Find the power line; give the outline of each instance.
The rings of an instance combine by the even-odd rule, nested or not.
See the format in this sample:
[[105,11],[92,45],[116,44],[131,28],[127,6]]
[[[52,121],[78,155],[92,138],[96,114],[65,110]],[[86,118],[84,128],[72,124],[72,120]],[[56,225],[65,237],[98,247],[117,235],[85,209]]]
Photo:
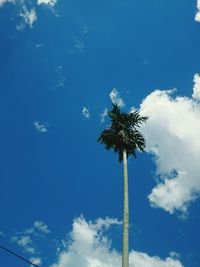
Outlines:
[[0,244],[0,248],[15,256],[24,261],[32,265],[32,266],[39,267],[39,266],[35,264],[30,261],[19,255],[7,248],[1,245]]

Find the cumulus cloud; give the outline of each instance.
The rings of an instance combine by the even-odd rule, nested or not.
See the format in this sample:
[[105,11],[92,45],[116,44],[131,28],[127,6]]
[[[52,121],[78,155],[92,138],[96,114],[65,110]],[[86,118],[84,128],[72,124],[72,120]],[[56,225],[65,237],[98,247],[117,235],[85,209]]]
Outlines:
[[39,122],[40,121],[35,121],[34,124],[35,129],[39,132],[42,133],[46,133],[48,130],[48,124]]
[[48,5],[54,7],[57,2],[57,0],[37,0],[37,4],[39,5],[43,4],[44,5]]
[[142,103],[140,108],[141,114],[149,116],[147,123],[143,126],[142,131],[146,139],[146,151],[154,155],[156,167],[157,180],[157,184],[153,189],[149,196],[149,200],[152,206],[162,208],[171,214],[179,210],[183,216],[187,214],[189,204],[194,201],[200,195],[200,164],[199,166],[200,144],[199,140],[200,132],[200,102],[198,102],[199,98],[199,75],[195,73],[194,80],[193,97],[189,98],[179,96],[173,97],[174,90],[170,90],[166,91],[156,90],[146,97]]
[[195,18],[196,21],[199,22],[200,22],[200,0],[197,0],[197,12]]
[[196,73],[194,76],[194,81],[193,79],[194,83],[193,92],[192,97],[197,100],[200,100],[200,75]]
[[179,259],[180,257],[179,253],[175,252],[176,251],[171,251],[169,255],[170,255],[171,258],[175,259]]
[[47,225],[42,221],[35,221],[33,225],[35,229],[42,233],[46,234],[50,233],[50,230],[49,230]]
[[115,88],[113,88],[113,89],[110,93],[109,95],[112,103],[115,104],[116,104],[120,107],[124,107],[125,105],[125,104],[122,98],[121,98],[119,93],[117,89]]
[[83,107],[82,111],[82,115],[86,118],[89,119],[90,117],[90,113],[88,108],[87,107]]
[[[94,222],[87,222],[82,216],[74,220],[72,232],[70,234],[70,241],[67,239],[65,248],[59,254],[57,262],[51,265],[51,267],[117,267],[121,267],[121,254],[116,250],[111,248],[111,240],[107,237],[106,232],[112,225],[118,225],[122,223],[116,219],[107,218],[105,219],[99,219]],[[162,259],[157,256],[149,256],[148,254],[135,251],[130,251],[130,267],[174,267],[184,267],[179,260],[169,256],[165,259]]]

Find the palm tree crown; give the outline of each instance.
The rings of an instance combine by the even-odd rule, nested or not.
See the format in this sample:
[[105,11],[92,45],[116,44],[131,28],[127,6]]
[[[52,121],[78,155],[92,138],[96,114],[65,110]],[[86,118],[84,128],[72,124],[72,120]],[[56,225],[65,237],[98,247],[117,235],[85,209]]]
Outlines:
[[122,162],[123,158],[123,151],[126,149],[127,157],[132,154],[136,157],[136,150],[144,151],[145,145],[145,140],[141,133],[136,129],[149,118],[140,116],[139,111],[135,110],[134,112],[128,113],[121,112],[119,106],[116,104],[112,104],[112,110],[108,112],[108,116],[109,116],[111,120],[111,124],[109,128],[105,129],[101,134],[98,139],[99,142],[105,145],[108,150],[112,149],[119,154],[119,161]]

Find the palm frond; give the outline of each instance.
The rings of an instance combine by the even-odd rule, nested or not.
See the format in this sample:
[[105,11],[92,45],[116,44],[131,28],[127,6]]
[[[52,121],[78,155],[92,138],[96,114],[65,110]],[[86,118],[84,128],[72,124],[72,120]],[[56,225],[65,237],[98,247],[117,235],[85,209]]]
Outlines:
[[141,133],[138,130],[142,123],[146,122],[147,117],[140,116],[139,111],[137,110],[131,113],[127,113],[121,112],[119,106],[115,104],[112,104],[112,110],[108,112],[108,116],[109,116],[111,120],[111,124],[109,128],[105,129],[100,135],[97,141],[105,145],[105,148],[109,150],[112,149],[119,154],[119,161],[121,162],[123,158],[123,151],[126,150],[128,156],[132,155],[136,158],[136,151],[139,150],[143,152],[145,148],[145,140]]

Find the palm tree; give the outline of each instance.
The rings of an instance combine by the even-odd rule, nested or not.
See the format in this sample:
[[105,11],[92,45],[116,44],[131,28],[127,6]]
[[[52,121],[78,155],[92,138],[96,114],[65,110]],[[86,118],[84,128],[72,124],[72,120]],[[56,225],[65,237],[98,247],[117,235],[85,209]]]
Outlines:
[[120,164],[123,160],[124,189],[124,199],[123,222],[123,240],[122,263],[122,267],[129,267],[129,208],[128,181],[127,158],[132,154],[136,159],[136,151],[139,150],[143,152],[145,147],[145,140],[141,134],[137,129],[144,122],[146,122],[147,118],[140,116],[138,109],[131,113],[127,113],[121,112],[117,104],[112,104],[112,110],[107,113],[111,120],[111,124],[110,127],[104,130],[99,137],[98,140],[101,144],[104,144],[107,150],[113,149],[119,156],[119,160]]

